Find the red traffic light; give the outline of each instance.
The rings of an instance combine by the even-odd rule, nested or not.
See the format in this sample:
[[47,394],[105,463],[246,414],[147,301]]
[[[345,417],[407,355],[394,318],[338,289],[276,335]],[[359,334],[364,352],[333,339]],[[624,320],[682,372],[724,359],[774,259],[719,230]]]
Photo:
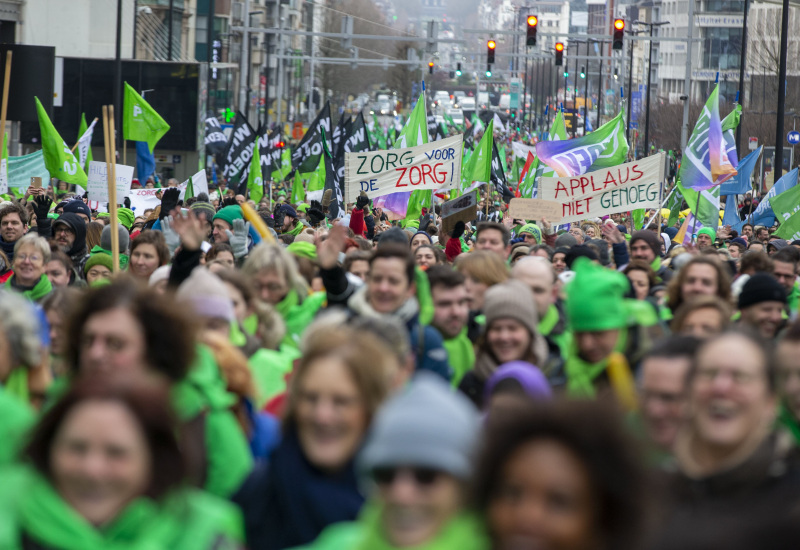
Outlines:
[[564,44],[560,42],[559,42],[555,44],[555,48],[557,52],[563,52],[564,48]]
[[433,63],[432,61],[428,63],[428,66],[431,68],[435,67],[434,66],[434,61]]
[[527,22],[528,26],[535,27],[538,23],[538,19],[535,15],[531,15],[527,17]]
[[279,141],[277,144],[277,148],[279,148],[281,149],[285,147],[285,142],[283,141]]
[[489,40],[487,43],[487,45],[489,49],[494,50],[496,47],[496,42],[493,40]]
[[614,24],[614,28],[618,30],[624,30],[625,25],[625,21],[622,19],[615,19]]

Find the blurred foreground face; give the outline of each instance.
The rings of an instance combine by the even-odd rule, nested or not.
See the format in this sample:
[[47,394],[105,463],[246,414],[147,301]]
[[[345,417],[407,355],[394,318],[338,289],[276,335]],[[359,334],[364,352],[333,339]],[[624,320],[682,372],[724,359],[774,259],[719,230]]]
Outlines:
[[81,335],[79,365],[79,369],[83,375],[94,375],[102,373],[143,372],[148,370],[146,355],[147,348],[143,328],[128,310],[120,307],[96,313],[87,319]]
[[721,332],[723,327],[724,320],[720,311],[715,308],[709,307],[697,309],[691,312],[685,317],[680,333],[693,336],[700,339],[706,339]]
[[494,548],[502,550],[531,549],[576,550],[598,548],[598,541],[595,533],[596,512],[589,474],[584,465],[572,451],[557,441],[544,439],[529,442],[519,447],[502,467],[501,476],[490,501],[487,512],[490,532],[494,541]]
[[130,501],[143,494],[149,481],[151,470],[151,458],[144,434],[134,416],[121,404],[111,401],[90,400],[74,407],[64,421],[53,442],[50,459],[54,487],[64,500],[80,515],[93,525],[100,526],[114,519]]
[[527,328],[518,321],[510,318],[502,319],[503,318],[493,321],[486,331],[486,344],[500,364],[512,361],[524,359],[531,346],[531,336]]
[[378,488],[378,498],[382,505],[382,523],[386,537],[391,544],[397,547],[405,547],[421,545],[436,537],[444,526],[458,511],[460,506],[461,490],[459,483],[456,479],[447,474],[427,469],[406,467],[379,469],[374,472],[374,478]]
[[302,448],[307,458],[315,467],[327,471],[336,471],[344,467],[356,453],[362,441],[367,425],[367,414],[357,387],[347,367],[336,357],[325,357],[317,360],[310,365],[300,382],[296,414],[298,437]]
[[644,360],[642,364],[642,415],[649,438],[654,443],[660,448],[666,451],[671,450],[680,427],[685,417],[685,379],[690,366],[690,361],[688,357],[669,358],[663,357],[651,357]]
[[754,436],[759,437],[774,421],[776,409],[776,400],[769,390],[764,355],[749,340],[733,335],[726,335],[703,347],[697,355],[697,369],[689,389],[690,410],[693,431],[699,443],[717,451],[732,453]]
[[800,342],[786,341],[782,341],[777,345],[776,355],[780,384],[781,398],[792,414],[796,418],[800,418]]
[[611,330],[588,332],[576,332],[574,335],[580,357],[590,363],[596,363],[608,357],[613,351],[619,338],[619,330],[613,329]]
[[253,278],[253,282],[260,299],[268,304],[273,306],[281,302],[287,295],[289,291],[289,286],[282,274],[275,270],[269,269],[260,269]]
[[389,314],[398,310],[407,300],[413,296],[416,288],[408,279],[406,272],[406,263],[399,258],[379,258],[373,261],[367,280],[368,295],[369,303],[378,313]]

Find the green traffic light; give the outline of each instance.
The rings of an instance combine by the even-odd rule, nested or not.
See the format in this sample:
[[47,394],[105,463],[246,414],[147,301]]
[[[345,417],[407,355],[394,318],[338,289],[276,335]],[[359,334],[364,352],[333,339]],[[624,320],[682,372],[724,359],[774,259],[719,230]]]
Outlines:
[[462,77],[462,71],[458,70],[457,70],[455,74],[460,77],[461,75]]
[[487,78],[491,78],[492,74],[492,72],[488,70],[487,70],[485,74],[485,75]]
[[566,78],[570,75],[569,74],[566,70],[563,74],[564,78]]
[[228,123],[232,122],[235,117],[235,114],[233,110],[227,107],[224,115],[226,123]]

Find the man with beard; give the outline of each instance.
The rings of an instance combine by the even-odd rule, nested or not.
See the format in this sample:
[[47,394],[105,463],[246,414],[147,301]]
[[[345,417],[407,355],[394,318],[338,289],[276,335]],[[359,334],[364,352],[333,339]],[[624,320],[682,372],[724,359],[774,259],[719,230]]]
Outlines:
[[28,231],[28,218],[27,211],[17,203],[8,203],[0,209],[0,248],[5,254],[10,262],[13,261],[15,243]]
[[52,223],[52,237],[57,244],[60,250],[68,255],[72,261],[76,271],[83,278],[84,266],[89,256],[86,243],[86,225],[77,214],[66,212]]

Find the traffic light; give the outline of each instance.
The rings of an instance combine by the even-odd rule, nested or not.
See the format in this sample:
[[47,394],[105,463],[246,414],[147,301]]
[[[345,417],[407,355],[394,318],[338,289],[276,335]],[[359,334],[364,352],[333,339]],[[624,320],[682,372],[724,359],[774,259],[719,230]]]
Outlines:
[[555,44],[555,66],[563,66],[563,53],[564,47],[563,43],[559,42]]
[[569,77],[569,74],[568,69],[565,69],[563,74],[565,79]]
[[226,108],[224,115],[224,118],[226,123],[230,123],[234,120],[235,116],[235,112],[230,108]]
[[583,66],[581,66],[580,77],[583,79],[585,79],[586,76],[585,71],[585,67]]
[[431,74],[432,75],[434,71],[434,62],[432,61],[428,63],[429,70],[429,74]]
[[486,78],[491,78],[492,76],[491,66],[487,64],[487,68],[485,74]]
[[280,140],[276,145],[277,148],[279,149],[283,149],[285,146],[286,145],[284,141]]
[[460,61],[458,64],[457,62],[456,75],[460,77],[462,74],[462,68]]
[[491,64],[495,63],[495,56],[496,42],[490,39],[487,43],[487,64]]
[[616,81],[618,78],[618,69],[616,68],[614,70],[613,77]]
[[614,24],[612,47],[613,50],[623,50],[623,38],[625,25],[625,21],[622,19],[615,19]]
[[534,15],[529,15],[527,18],[527,25],[526,46],[532,46],[536,45],[536,37],[538,22],[538,17]]

